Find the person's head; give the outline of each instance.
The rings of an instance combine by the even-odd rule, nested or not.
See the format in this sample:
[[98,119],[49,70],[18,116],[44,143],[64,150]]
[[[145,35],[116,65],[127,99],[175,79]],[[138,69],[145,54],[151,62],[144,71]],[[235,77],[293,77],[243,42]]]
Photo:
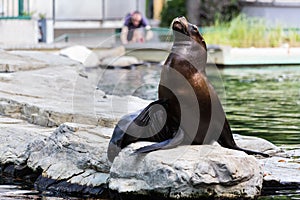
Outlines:
[[137,27],[140,23],[142,19],[142,14],[138,11],[134,11],[131,16],[131,20],[133,24],[133,25]]

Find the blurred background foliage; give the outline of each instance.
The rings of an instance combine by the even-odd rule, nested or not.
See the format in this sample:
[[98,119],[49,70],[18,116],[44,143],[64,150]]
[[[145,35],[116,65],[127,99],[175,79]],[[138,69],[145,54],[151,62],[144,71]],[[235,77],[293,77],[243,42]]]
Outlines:
[[160,26],[163,27],[169,27],[173,19],[178,16],[186,16],[187,12],[185,0],[170,0],[172,1],[167,1],[166,4],[164,4],[161,14],[161,21]]
[[161,27],[168,27],[174,18],[174,17],[182,15],[187,17],[191,23],[195,24],[199,26],[206,26],[213,25],[216,20],[227,22],[238,15],[241,9],[238,3],[238,0],[168,0],[164,6],[161,15]]
[[161,27],[169,27],[173,19],[178,16],[186,16],[190,23],[198,25],[201,33],[203,33],[207,44],[213,44],[228,45],[234,47],[279,47],[287,44],[292,47],[300,47],[300,37],[299,30],[295,29],[286,29],[280,24],[274,27],[268,27],[266,21],[262,18],[248,17],[241,13],[241,7],[239,4],[238,0],[168,0],[164,6],[161,15]]

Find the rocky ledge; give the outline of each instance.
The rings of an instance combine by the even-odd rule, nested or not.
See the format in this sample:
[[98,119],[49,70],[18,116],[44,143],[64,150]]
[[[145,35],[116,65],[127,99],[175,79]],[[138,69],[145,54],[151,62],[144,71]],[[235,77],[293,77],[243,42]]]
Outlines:
[[[205,196],[225,198],[252,198],[271,188],[299,188],[300,153],[299,146],[285,150],[277,147],[265,140],[258,138],[234,135],[239,146],[250,149],[254,149],[271,154],[271,158],[265,158],[249,156],[242,152],[229,150],[218,146],[184,146],[168,150],[162,150],[140,156],[130,154],[134,149],[147,143],[139,143],[133,144],[123,150],[113,163],[109,162],[106,155],[107,145],[113,131],[113,127],[120,116],[144,107],[149,102],[132,96],[121,97],[111,96],[97,89],[97,84],[101,78],[101,71],[88,71],[82,64],[57,55],[33,52],[0,52],[0,66],[5,64],[5,69],[13,69],[14,73],[0,73],[0,153],[1,175],[17,177],[34,184],[35,188],[41,191],[49,191],[79,196],[88,195],[106,197],[113,195],[124,197],[134,195],[141,195],[171,198],[196,198],[200,196]],[[17,54],[18,66],[10,66],[15,56]],[[22,68],[22,61],[28,63]]]
[[133,193],[137,195],[148,195],[153,194],[164,197],[177,199],[184,198],[198,198],[212,196],[216,198],[253,198],[259,195],[262,187],[263,173],[261,166],[253,156],[249,156],[243,152],[223,148],[219,146],[211,145],[183,146],[168,150],[155,152],[144,155],[132,155],[134,149],[145,145],[138,143],[130,146],[120,153],[120,154],[115,160],[111,168],[110,173],[109,185],[110,189],[115,190],[119,193]]

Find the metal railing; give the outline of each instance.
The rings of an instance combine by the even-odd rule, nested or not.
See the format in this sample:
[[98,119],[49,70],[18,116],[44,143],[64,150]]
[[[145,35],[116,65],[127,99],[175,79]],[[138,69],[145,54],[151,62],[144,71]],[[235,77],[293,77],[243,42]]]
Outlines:
[[0,20],[3,19],[31,19],[30,7],[29,0],[0,0]]

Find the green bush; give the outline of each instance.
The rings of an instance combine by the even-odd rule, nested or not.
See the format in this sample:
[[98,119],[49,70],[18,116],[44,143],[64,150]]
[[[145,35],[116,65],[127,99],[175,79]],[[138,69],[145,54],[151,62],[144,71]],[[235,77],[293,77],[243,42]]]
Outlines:
[[163,27],[169,27],[174,18],[180,16],[186,16],[187,11],[186,10],[185,0],[168,0],[164,6],[161,13],[161,22],[160,26]]

